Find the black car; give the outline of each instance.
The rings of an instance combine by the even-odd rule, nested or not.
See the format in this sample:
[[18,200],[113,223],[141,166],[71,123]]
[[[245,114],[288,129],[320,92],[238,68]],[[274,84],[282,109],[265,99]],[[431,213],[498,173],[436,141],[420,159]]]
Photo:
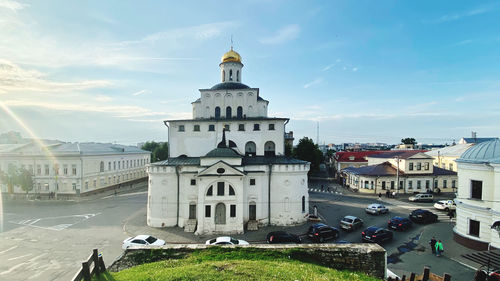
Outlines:
[[409,217],[413,222],[420,223],[426,223],[437,222],[438,220],[438,216],[435,214],[427,210],[420,209],[416,209],[410,213]]
[[289,233],[284,231],[275,231],[277,232],[272,232],[268,233],[266,239],[267,243],[271,244],[280,243],[301,243],[301,240],[299,236],[294,234]]
[[333,227],[320,223],[310,226],[310,227],[308,231],[308,236],[312,239],[317,242],[323,242],[330,239],[337,239],[339,236],[339,231],[337,228]]
[[393,236],[393,233],[387,229],[381,228],[374,226],[373,226],[364,230],[361,234],[363,242],[373,242],[378,243],[390,240],[392,240]]
[[398,231],[402,231],[407,229],[411,227],[412,223],[408,218],[398,217],[394,217],[388,221],[388,227],[389,229],[393,229]]

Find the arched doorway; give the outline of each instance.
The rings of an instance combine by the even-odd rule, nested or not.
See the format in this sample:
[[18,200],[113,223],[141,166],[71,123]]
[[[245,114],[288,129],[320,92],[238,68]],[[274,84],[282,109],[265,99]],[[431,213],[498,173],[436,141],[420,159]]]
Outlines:
[[251,203],[250,201],[249,208],[249,220],[256,220],[256,203],[252,201]]
[[271,141],[269,141],[265,143],[264,151],[264,155],[267,156],[275,156],[275,143]]
[[219,203],[216,205],[215,212],[215,224],[224,225],[226,224],[226,208],[224,203]]
[[256,154],[256,144],[252,141],[250,141],[246,143],[245,148],[245,155],[248,156],[255,156]]
[[231,107],[227,106],[229,107],[226,107],[226,118],[232,118],[232,111]]
[[237,118],[243,118],[243,108],[240,106],[238,106],[237,109]]

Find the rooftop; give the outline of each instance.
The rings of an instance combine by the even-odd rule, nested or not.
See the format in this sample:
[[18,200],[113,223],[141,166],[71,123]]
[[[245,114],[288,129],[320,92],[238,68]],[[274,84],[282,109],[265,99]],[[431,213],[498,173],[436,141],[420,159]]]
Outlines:
[[368,156],[370,157],[377,158],[394,158],[398,157],[401,159],[406,159],[419,153],[426,152],[426,150],[397,150],[393,151],[384,151],[380,153]]
[[[266,157],[268,156],[244,156],[242,160],[242,165],[255,165],[290,164],[306,164],[309,162],[303,160],[295,159],[290,157],[282,156]],[[200,166],[200,157],[176,157],[174,158],[170,158],[166,160],[153,163],[150,165],[159,166],[178,166],[182,165],[191,166]]]
[[385,151],[359,151],[355,152],[344,151],[340,152],[336,152],[334,157],[336,161],[341,162],[367,162],[367,161],[366,157],[371,155],[378,154],[383,152]]
[[467,143],[465,144],[458,144],[437,149],[434,149],[430,151],[426,152],[427,155],[435,157],[440,156],[459,157],[468,149],[474,144],[470,143]]
[[459,159],[457,159],[457,162],[472,163],[491,163],[500,164],[500,141],[497,137],[489,141],[479,143],[473,146],[463,153]]

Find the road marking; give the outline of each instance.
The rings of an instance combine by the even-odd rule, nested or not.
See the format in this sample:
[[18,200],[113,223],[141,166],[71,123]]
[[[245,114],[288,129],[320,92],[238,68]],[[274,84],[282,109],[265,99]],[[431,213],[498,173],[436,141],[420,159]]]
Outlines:
[[102,198],[100,199],[106,199],[116,197],[130,196],[135,195],[147,194],[149,192],[147,191],[144,191],[140,192],[130,193],[114,195],[109,195]]
[[0,250],[0,254],[2,254],[9,251],[14,249],[18,247],[19,246],[12,246],[11,248],[1,251]]
[[[19,221],[8,221],[11,223],[28,226],[42,229],[59,231],[65,229],[74,225],[82,222],[89,219],[101,214],[102,213],[96,213],[94,214],[90,214],[72,215],[66,216],[52,217],[33,219],[27,219]],[[40,226],[36,225],[36,223],[51,219],[64,219],[67,218],[80,218],[83,220],[70,224],[59,224],[52,226]]]
[[8,259],[9,261],[18,259],[32,255],[31,253],[29,254],[28,254],[12,258]]

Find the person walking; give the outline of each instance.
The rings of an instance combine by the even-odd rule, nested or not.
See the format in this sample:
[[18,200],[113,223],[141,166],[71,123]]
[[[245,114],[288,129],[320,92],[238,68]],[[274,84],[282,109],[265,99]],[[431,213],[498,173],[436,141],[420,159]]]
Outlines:
[[430,239],[429,244],[431,248],[432,254],[435,254],[436,252],[436,245],[437,241],[435,237],[433,236],[431,240]]
[[438,257],[442,255],[440,254],[444,251],[443,247],[442,242],[440,239],[438,242],[437,241],[435,246],[436,248],[436,256],[438,256]]

